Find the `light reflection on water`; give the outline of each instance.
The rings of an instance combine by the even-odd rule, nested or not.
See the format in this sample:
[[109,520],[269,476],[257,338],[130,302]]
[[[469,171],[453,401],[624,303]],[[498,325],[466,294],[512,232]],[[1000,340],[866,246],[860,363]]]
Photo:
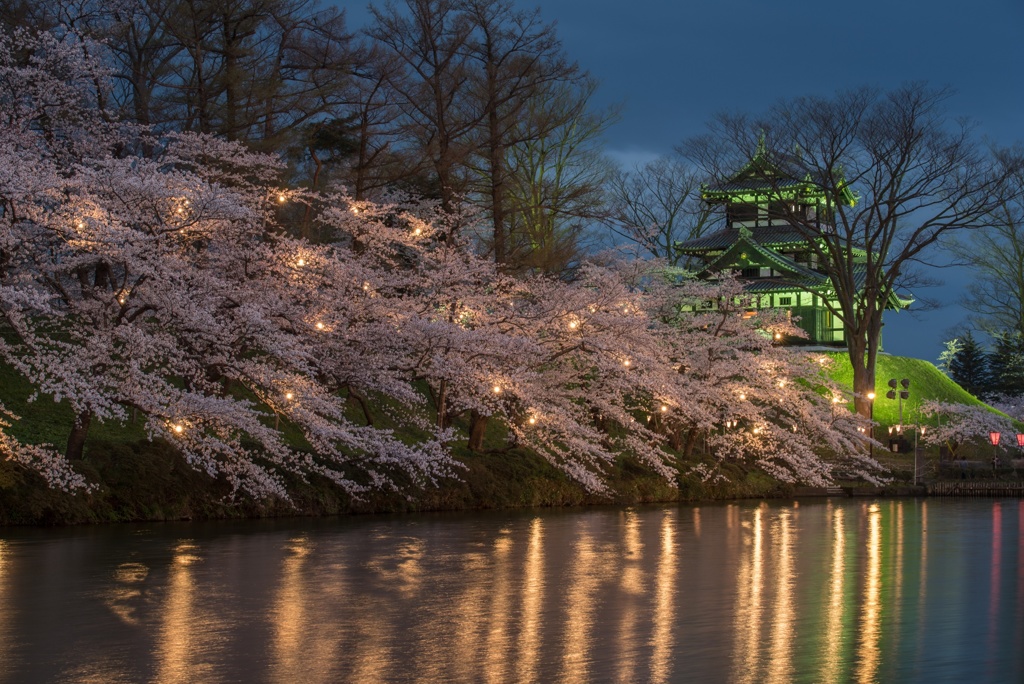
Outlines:
[[398,517],[97,528],[86,530],[3,530],[0,534],[0,682],[44,681],[263,682],[892,682],[1024,682],[1024,501],[807,500],[799,502]]

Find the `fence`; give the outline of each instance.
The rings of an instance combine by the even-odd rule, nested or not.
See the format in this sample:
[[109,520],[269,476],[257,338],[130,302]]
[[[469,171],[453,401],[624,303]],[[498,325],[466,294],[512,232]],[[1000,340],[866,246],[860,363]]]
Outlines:
[[933,496],[974,497],[1024,497],[1024,481],[943,481],[928,484],[926,488],[928,495]]

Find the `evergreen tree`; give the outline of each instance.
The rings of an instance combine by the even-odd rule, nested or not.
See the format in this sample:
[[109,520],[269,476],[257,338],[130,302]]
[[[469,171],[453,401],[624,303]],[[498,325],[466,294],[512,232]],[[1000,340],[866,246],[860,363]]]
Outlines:
[[1024,336],[1019,331],[1001,333],[995,336],[995,345],[992,351],[988,356],[988,368],[990,377],[989,388],[990,393],[1011,396],[1024,395]]
[[955,341],[955,347],[951,345],[950,349],[954,350],[949,359],[944,359],[945,370],[951,379],[973,395],[977,396],[986,392],[992,383],[992,379],[990,375],[989,360],[981,347],[969,331],[964,336]]

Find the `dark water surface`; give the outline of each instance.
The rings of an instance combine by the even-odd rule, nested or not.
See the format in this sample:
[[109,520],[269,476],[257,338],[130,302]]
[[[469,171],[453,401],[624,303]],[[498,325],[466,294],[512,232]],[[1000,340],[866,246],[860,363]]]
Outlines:
[[1024,502],[1017,500],[900,500],[811,501],[725,505],[199,524],[165,524],[53,530],[0,529],[0,682],[819,682],[1024,682]]

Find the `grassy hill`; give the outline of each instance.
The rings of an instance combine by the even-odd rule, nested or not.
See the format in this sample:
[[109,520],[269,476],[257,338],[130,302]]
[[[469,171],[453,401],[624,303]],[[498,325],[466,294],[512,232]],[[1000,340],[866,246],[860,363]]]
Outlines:
[[[899,399],[888,399],[885,394],[891,389],[887,384],[890,379],[900,380],[905,378],[910,380],[909,398],[902,401],[904,424],[918,422],[920,405],[923,401],[930,400],[969,405],[985,405],[945,375],[931,362],[913,358],[893,356],[882,354],[877,359],[874,414],[875,420],[884,426],[899,424]],[[852,395],[853,372],[846,352],[828,352],[833,361],[829,375]]]

